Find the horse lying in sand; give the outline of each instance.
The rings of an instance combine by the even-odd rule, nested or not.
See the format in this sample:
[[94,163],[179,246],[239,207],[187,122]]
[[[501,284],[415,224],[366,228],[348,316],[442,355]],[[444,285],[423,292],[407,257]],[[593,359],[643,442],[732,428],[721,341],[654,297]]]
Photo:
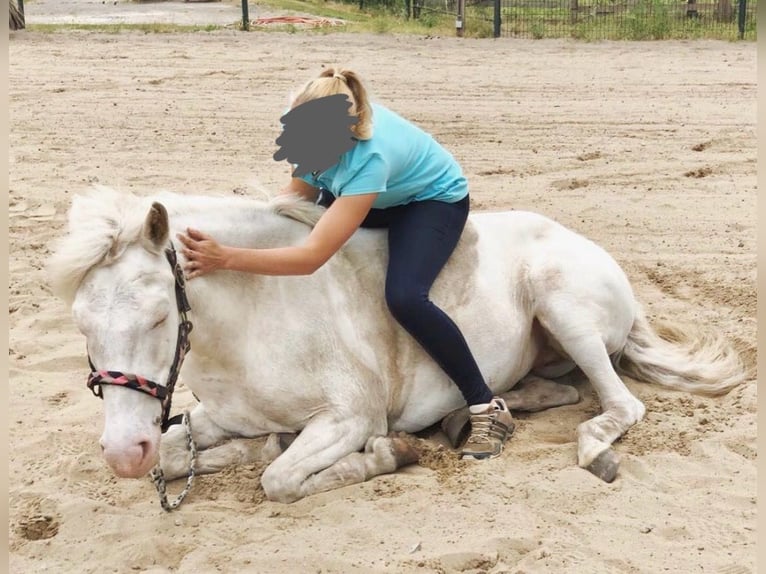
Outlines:
[[[74,199],[68,218],[68,228],[48,266],[54,291],[72,305],[74,321],[85,336],[93,371],[88,384],[104,399],[105,421],[101,444],[106,461],[119,477],[142,477],[159,463],[168,479],[185,475],[188,456],[183,426],[166,427],[169,397],[188,342],[192,345],[183,367],[184,383],[199,400],[190,415],[193,438],[199,450],[198,472],[212,472],[259,457],[243,439],[285,433],[298,436],[264,470],[261,483],[269,500],[286,502],[390,472],[418,459],[409,442],[388,433],[414,433],[434,424],[464,404],[457,388],[388,314],[383,295],[386,253],[385,230],[360,229],[326,265],[308,277],[278,277],[219,272],[184,283],[171,245],[176,233],[193,226],[230,245],[267,248],[302,242],[323,208],[297,198],[277,198],[267,202],[245,198],[163,194],[147,199],[102,188]],[[578,464],[610,482],[617,472],[618,460],[610,445],[644,417],[645,406],[628,390],[618,374],[680,390],[722,395],[747,378],[738,354],[720,337],[687,332],[687,344],[662,339],[649,325],[622,269],[601,247],[540,214],[512,211],[472,214],[458,248],[433,287],[432,298],[453,317],[465,335],[494,393],[504,394],[533,373],[553,378],[579,367],[596,390],[603,412],[577,426]]]

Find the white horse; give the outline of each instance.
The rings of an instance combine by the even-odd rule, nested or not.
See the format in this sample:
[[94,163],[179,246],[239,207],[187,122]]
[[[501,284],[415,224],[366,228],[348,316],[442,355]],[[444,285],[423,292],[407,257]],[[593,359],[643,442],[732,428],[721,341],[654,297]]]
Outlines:
[[[385,230],[360,230],[326,265],[308,277],[276,277],[217,271],[186,284],[192,322],[191,350],[182,369],[184,383],[200,401],[190,414],[194,440],[200,450],[198,472],[214,472],[228,465],[256,460],[249,438],[286,432],[298,437],[262,472],[262,485],[269,500],[287,502],[394,470],[418,459],[409,442],[387,433],[421,431],[465,404],[457,388],[388,314],[383,295],[386,255]],[[617,372],[674,389],[711,394],[725,393],[748,376],[736,352],[720,337],[687,332],[688,344],[660,337],[648,324],[621,268],[601,247],[551,220],[532,212],[472,213],[457,250],[435,283],[431,296],[461,327],[493,392],[503,394],[536,369],[553,378],[579,367],[598,393],[603,413],[578,425],[578,464],[611,481],[619,464],[610,444],[643,418],[645,407],[626,387]],[[185,475],[188,456],[183,426],[173,426],[163,434],[160,423],[167,401],[155,400],[174,379],[185,341],[178,324],[185,325],[184,294],[165,255],[177,233],[194,226],[231,245],[265,248],[300,243],[323,209],[298,198],[257,199],[163,194],[148,199],[100,188],[73,200],[66,233],[48,265],[54,291],[72,306],[74,320],[85,337],[94,372],[89,383],[102,392],[106,420],[100,441],[106,461],[119,477],[142,477],[159,462],[168,479]]]

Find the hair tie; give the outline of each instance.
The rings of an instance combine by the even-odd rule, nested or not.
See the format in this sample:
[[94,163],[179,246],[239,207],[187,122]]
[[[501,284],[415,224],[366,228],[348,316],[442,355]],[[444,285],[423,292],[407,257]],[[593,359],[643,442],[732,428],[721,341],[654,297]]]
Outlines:
[[335,79],[341,79],[344,83],[348,81],[344,75],[340,73],[334,72],[332,77]]

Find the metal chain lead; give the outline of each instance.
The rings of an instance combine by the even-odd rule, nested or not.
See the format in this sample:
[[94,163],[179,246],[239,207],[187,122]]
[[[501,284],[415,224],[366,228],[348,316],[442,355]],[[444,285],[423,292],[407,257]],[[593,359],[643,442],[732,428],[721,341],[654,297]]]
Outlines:
[[159,464],[153,468],[150,474],[160,498],[160,504],[165,511],[169,512],[178,507],[190,491],[195,473],[195,469],[197,453],[196,446],[193,439],[189,413],[187,409],[183,411],[182,424],[186,427],[188,449],[191,455],[190,467],[185,488],[181,492],[173,502],[169,502],[168,499],[164,474]]

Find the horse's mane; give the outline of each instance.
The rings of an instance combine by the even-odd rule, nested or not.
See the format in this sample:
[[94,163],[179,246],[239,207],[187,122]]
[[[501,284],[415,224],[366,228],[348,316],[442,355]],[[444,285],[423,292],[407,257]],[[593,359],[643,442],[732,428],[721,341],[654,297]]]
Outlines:
[[154,197],[144,197],[103,186],[95,186],[83,195],[75,195],[68,215],[66,233],[57,243],[47,266],[49,281],[54,294],[70,304],[81,282],[90,269],[99,264],[109,264],[117,260],[124,252],[126,248],[140,239],[145,219],[153,201],[158,201],[165,206],[171,219],[176,214],[197,210],[203,212],[216,205],[232,203],[265,213],[277,214],[313,226],[318,220],[324,209],[298,196],[276,196],[264,201],[244,197],[188,196],[166,192]]
[[306,224],[313,227],[325,211],[325,208],[319,206],[296,195],[279,195],[272,198],[268,203],[276,213]]

